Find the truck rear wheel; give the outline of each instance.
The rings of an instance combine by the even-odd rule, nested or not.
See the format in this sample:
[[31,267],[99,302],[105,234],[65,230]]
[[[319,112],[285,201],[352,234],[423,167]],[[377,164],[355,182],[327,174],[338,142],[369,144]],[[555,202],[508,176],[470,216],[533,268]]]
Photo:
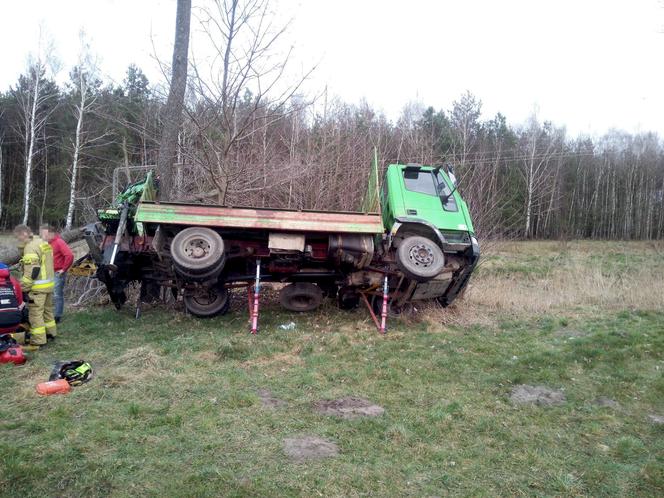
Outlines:
[[188,276],[199,275],[207,275],[211,272],[220,271],[225,263],[224,244],[222,237],[216,231],[203,227],[189,227],[176,234],[171,243],[170,251],[176,268]]
[[445,262],[443,253],[439,246],[434,242],[427,238],[419,236],[411,236],[405,238],[400,244],[397,250],[397,264],[401,271],[409,278],[420,282],[424,282],[433,278],[443,270]]
[[185,306],[188,312],[195,316],[205,318],[226,314],[230,306],[230,296],[228,290],[223,287],[213,287],[211,288],[199,288],[192,290],[186,290],[183,297]]
[[322,302],[323,296],[322,290],[316,284],[305,282],[296,282],[285,287],[280,291],[279,298],[280,303],[283,307],[291,311],[301,312],[312,311],[319,307]]

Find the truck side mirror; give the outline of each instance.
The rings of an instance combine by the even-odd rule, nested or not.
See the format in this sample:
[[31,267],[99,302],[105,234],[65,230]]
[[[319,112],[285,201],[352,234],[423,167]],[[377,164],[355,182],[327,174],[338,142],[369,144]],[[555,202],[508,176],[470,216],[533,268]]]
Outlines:
[[453,187],[457,187],[457,180],[454,171],[454,167],[450,164],[448,164],[447,167],[448,177],[449,177]]

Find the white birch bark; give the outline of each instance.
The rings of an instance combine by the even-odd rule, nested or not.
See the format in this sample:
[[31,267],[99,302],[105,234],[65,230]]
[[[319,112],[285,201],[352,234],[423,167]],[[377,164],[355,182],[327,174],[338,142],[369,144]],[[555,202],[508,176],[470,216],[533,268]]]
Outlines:
[[35,140],[37,121],[37,107],[40,95],[41,69],[41,63],[39,62],[35,65],[34,72],[34,77],[33,86],[31,94],[31,102],[30,117],[28,125],[29,128],[27,134],[29,140],[27,153],[25,159],[25,176],[23,202],[23,216],[22,223],[27,225],[29,214],[29,206],[31,197],[32,181],[32,165],[35,152]]
[[70,191],[68,209],[66,218],[65,229],[71,229],[76,201],[77,189],[78,164],[81,145],[81,133],[84,114],[86,103],[87,89],[82,70],[79,73],[80,100],[77,109],[77,122],[75,134],[74,147],[71,172]]

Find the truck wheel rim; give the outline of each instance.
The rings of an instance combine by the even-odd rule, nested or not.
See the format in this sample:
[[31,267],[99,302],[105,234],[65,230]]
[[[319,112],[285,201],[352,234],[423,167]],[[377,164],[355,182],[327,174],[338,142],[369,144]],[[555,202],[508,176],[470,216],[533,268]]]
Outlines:
[[412,247],[409,252],[409,258],[415,265],[429,267],[434,261],[434,256],[433,252],[429,247],[424,244],[417,244]]
[[190,259],[194,260],[201,259],[207,257],[210,253],[210,245],[208,241],[204,239],[196,237],[189,240],[184,244],[183,251]]
[[194,293],[190,296],[191,300],[200,306],[207,307],[213,305],[219,299],[224,299],[224,291],[219,291],[212,289],[199,289]]

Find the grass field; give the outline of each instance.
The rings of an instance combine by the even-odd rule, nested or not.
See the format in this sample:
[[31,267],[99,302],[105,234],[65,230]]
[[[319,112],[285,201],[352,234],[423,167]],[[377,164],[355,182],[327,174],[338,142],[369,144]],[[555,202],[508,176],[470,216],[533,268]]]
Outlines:
[[[5,496],[662,496],[664,492],[664,424],[655,424],[650,415],[664,416],[664,250],[648,243],[530,243],[496,244],[484,260],[467,295],[451,309],[420,308],[412,318],[394,323],[387,337],[379,337],[363,310],[347,313],[328,305],[315,314],[296,315],[266,304],[258,337],[248,336],[243,298],[238,297],[233,314],[210,320],[196,320],[173,310],[151,308],[136,322],[131,312],[99,307],[70,314],[61,327],[61,337],[22,367],[0,367],[0,464],[0,493]],[[33,386],[47,377],[54,359],[86,358],[95,366],[96,378],[65,396],[38,397]],[[382,416],[349,420],[319,414],[313,408],[314,402],[346,396],[364,397],[386,409]],[[319,436],[339,445],[337,457],[296,462],[284,455],[283,440],[302,435]],[[520,383],[563,390],[565,402],[552,406],[513,404],[509,392]],[[264,407],[258,390],[268,390],[285,404]],[[279,326],[294,321],[294,330],[281,330]]]

